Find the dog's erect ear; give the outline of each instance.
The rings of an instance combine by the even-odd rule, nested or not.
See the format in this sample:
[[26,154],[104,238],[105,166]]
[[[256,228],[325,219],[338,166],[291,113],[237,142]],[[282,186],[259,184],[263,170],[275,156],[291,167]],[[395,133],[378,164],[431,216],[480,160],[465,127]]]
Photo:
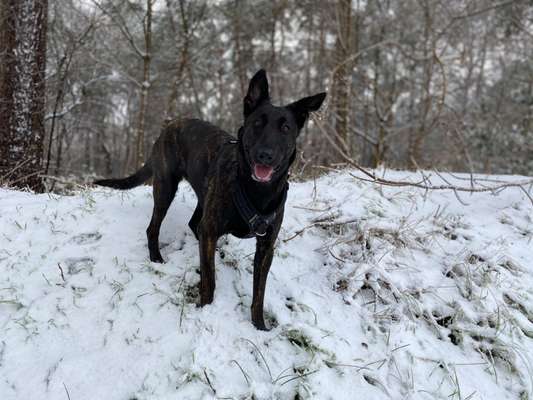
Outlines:
[[326,93],[323,92],[318,94],[311,96],[303,98],[295,102],[288,105],[287,108],[292,111],[294,115],[299,129],[300,129],[304,126],[305,122],[309,116],[309,113],[312,112],[317,111],[321,106],[326,97]]
[[250,81],[248,91],[244,99],[243,109],[245,118],[249,115],[264,101],[269,99],[269,87],[267,78],[265,70],[261,69],[256,73]]

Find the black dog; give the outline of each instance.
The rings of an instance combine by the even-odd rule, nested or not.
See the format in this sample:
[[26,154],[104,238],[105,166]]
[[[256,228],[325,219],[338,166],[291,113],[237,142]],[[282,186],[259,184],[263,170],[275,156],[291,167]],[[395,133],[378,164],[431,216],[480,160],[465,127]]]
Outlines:
[[239,238],[257,237],[253,279],[252,322],[259,329],[266,330],[263,315],[263,303],[266,281],[272,260],[275,242],[282,222],[288,187],[288,170],[295,157],[296,139],[310,113],[319,109],[327,94],[322,93],[303,99],[283,107],[276,107],[270,103],[268,83],[265,71],[260,69],[251,80],[247,94],[244,99],[244,125],[238,130],[238,140],[220,129],[204,121],[194,119],[174,120],[167,125],[154,145],[151,156],[144,166],[132,176],[122,179],[100,180],[95,184],[120,189],[129,189],[139,185],[153,176],[154,209],[151,221],[147,230],[148,244],[151,262],[163,262],[159,249],[158,238],[161,224],[175,195],[179,182],[184,178],[190,183],[198,198],[198,203],[189,224],[199,242],[201,278],[200,285],[201,306],[213,302],[215,283],[215,269],[214,258],[217,239],[228,232]]

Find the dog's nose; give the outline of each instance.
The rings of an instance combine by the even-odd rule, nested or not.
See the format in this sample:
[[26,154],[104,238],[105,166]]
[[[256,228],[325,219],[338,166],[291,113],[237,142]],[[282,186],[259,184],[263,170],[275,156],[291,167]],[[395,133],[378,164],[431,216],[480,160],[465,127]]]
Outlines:
[[262,149],[258,151],[257,161],[262,164],[269,165],[272,163],[274,157],[273,156],[273,150],[269,149]]

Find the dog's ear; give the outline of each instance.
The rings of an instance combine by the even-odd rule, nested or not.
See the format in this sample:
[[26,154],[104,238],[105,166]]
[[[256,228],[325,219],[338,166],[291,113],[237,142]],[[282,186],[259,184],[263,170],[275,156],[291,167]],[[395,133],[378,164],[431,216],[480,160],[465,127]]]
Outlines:
[[295,102],[288,105],[287,108],[292,111],[294,115],[299,129],[303,127],[308,117],[310,112],[317,111],[321,106],[326,97],[326,93],[324,92],[311,96],[303,98]]
[[244,99],[243,109],[245,118],[249,115],[264,101],[269,99],[269,86],[265,70],[261,69],[254,75],[250,81],[248,91]]

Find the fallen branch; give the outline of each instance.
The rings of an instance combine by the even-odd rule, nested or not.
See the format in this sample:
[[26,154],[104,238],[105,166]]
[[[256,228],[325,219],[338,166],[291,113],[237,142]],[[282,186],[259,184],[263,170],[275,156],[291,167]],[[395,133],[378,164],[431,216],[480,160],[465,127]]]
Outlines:
[[[402,187],[414,187],[425,190],[452,190],[461,202],[464,204],[458,197],[457,192],[467,192],[471,193],[488,192],[496,193],[504,189],[513,187],[521,189],[529,199],[533,206],[533,197],[530,192],[533,182],[533,178],[516,182],[505,182],[497,185],[478,187],[474,187],[472,183],[470,187],[458,186],[451,184],[443,178],[439,172],[434,172],[446,182],[446,184],[440,185],[433,185],[429,183],[429,178],[422,173],[422,182],[414,182],[391,180],[376,176],[375,173],[361,166],[354,160],[346,154],[329,134],[323,126],[321,122],[322,116],[317,117],[312,114],[311,117],[316,125],[336,151],[340,154],[347,164],[364,174],[367,178],[348,173],[356,179],[368,182],[387,186]],[[529,190],[525,190],[527,186],[531,186]]]
[[10,170],[5,174],[1,176],[0,177],[0,183],[5,184],[9,182],[8,180],[9,176],[13,175],[17,170],[23,167],[23,166],[31,161],[31,158],[26,158],[28,159],[23,160],[18,163]]

